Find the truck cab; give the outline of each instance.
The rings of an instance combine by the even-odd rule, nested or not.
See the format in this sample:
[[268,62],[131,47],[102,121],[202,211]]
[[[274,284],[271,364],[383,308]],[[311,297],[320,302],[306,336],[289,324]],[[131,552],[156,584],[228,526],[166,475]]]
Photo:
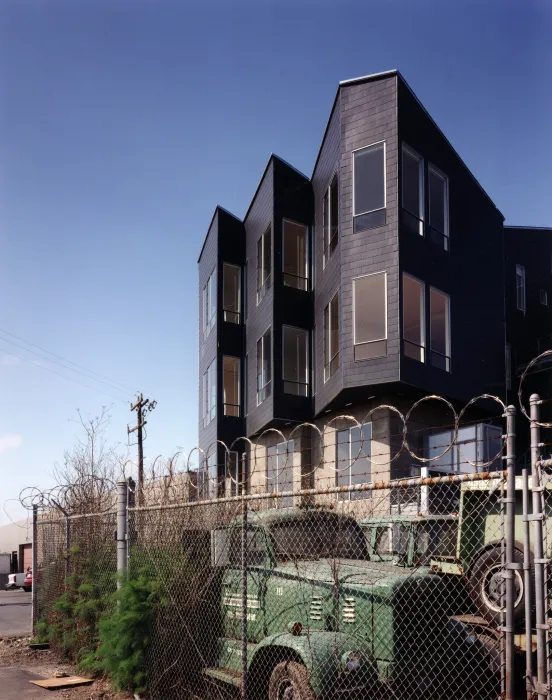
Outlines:
[[[245,594],[242,561],[242,540],[244,521],[241,517],[212,532],[212,566],[220,571],[221,633],[215,665],[202,671],[209,680],[239,688],[242,682],[242,668],[246,665],[250,690],[269,700],[307,700],[342,697],[393,697],[399,687],[401,698],[452,698],[448,681],[451,673],[463,674],[471,697],[487,697],[480,686],[482,677],[494,687],[494,676],[485,645],[480,643],[469,628],[453,623],[441,603],[446,593],[445,579],[425,565],[413,570],[404,567],[402,547],[397,560],[376,554],[372,546],[373,537],[351,517],[328,510],[292,508],[249,513],[246,528]],[[246,657],[244,661],[242,630],[245,615],[247,632]],[[484,669],[474,674],[475,667]]]

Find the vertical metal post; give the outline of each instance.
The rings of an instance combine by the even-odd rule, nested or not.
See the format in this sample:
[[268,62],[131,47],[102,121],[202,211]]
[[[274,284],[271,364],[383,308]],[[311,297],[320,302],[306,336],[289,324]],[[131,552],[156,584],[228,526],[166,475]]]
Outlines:
[[523,529],[524,560],[523,565],[524,576],[525,606],[525,624],[526,646],[526,684],[527,698],[530,700],[533,696],[532,680],[533,676],[532,659],[532,600],[533,592],[531,589],[531,564],[530,541],[530,529],[529,522],[527,518],[529,514],[529,480],[528,469],[522,469],[522,507]]
[[540,396],[534,393],[530,398],[532,485],[532,497],[533,513],[530,517],[534,524],[534,542],[535,592],[535,607],[537,646],[537,694],[538,700],[547,700],[548,694],[546,690],[547,670],[547,629],[545,613],[544,578],[543,525],[541,507],[541,488],[540,473],[537,463],[540,458],[540,429],[537,423],[540,415]]
[[506,542],[506,565],[504,574],[506,579],[505,652],[505,700],[514,700],[514,633],[515,573],[514,569],[516,565],[515,558],[515,462],[515,420],[516,410],[514,406],[508,406],[506,410],[506,455],[507,477],[506,502],[506,526],[505,530]]
[[66,517],[65,525],[66,545],[66,576],[69,576],[70,572],[70,558],[71,536],[71,523],[70,518]]
[[34,637],[36,632],[37,616],[38,612],[37,603],[38,575],[37,567],[38,551],[38,509],[37,505],[33,505],[32,536],[32,560],[31,564],[33,577],[33,581],[31,597],[31,620],[32,636]]
[[248,673],[247,652],[247,615],[248,611],[247,600],[247,572],[248,550],[248,505],[245,496],[245,489],[243,489],[242,511],[243,515],[242,532],[242,628],[241,633],[242,673],[241,698],[247,700],[248,695],[247,680]]
[[127,568],[127,550],[128,546],[127,531],[127,510],[128,484],[124,479],[117,482],[117,532],[116,536],[117,542],[117,588],[120,588],[122,584],[122,576]]

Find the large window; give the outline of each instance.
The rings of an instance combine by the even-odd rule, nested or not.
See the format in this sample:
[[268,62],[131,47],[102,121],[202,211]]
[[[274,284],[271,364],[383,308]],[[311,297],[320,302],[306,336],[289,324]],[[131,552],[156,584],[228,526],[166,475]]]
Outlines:
[[283,326],[283,378],[284,392],[290,394],[308,397],[309,366],[308,359],[308,331],[301,329],[288,326]]
[[386,190],[385,142],[381,142],[353,152],[354,163],[353,184],[353,199],[354,233],[385,224],[386,220]]
[[[267,460],[266,464],[267,490],[271,492],[293,491],[293,472],[294,450],[294,441],[290,440],[267,448]],[[293,505],[291,496],[280,498],[277,503],[285,507],[289,507]]]
[[433,165],[429,165],[429,237],[437,244],[441,246],[447,251],[449,248],[449,211],[448,178]]
[[203,289],[203,329],[204,339],[208,336],[216,321],[216,267],[209,277]]
[[257,406],[270,396],[271,392],[271,329],[268,329],[261,338],[257,341]]
[[284,221],[283,226],[283,277],[284,285],[307,291],[308,289],[308,259],[307,255],[308,245],[308,227],[300,224],[289,221]]
[[403,144],[402,149],[402,194],[403,222],[412,230],[421,235],[424,233],[423,227],[424,213],[424,193],[423,160],[418,154],[407,146]]
[[231,323],[240,324],[241,293],[241,268],[237,266],[226,263],[223,264],[223,302],[224,320]]
[[425,324],[424,301],[424,283],[403,272],[403,343],[404,355],[412,358],[421,362],[425,362]]
[[546,290],[542,289],[540,291],[540,303],[545,306],[548,306],[548,295]]
[[431,364],[436,367],[450,372],[450,303],[449,296],[438,290],[431,288],[430,293],[430,324],[431,356]]
[[324,243],[323,260],[325,265],[333,253],[337,245],[339,236],[339,191],[337,174],[335,174],[332,179],[324,195],[323,207]]
[[243,273],[243,303],[244,321],[247,321],[248,315],[248,261],[246,261],[244,266]]
[[[337,486],[350,487],[362,483],[369,483],[371,479],[371,464],[370,459],[371,455],[372,423],[367,423],[363,426],[337,431],[336,468],[336,480]],[[370,497],[371,491],[362,491],[354,492],[348,491],[339,493],[339,500],[355,500]]]
[[203,375],[203,422],[205,428],[216,416],[216,360],[213,360]]
[[506,343],[505,348],[506,382],[506,389],[511,391],[512,385],[512,364],[511,345],[508,343]]
[[249,390],[248,362],[248,355],[246,355],[244,359],[244,370],[243,368],[244,375],[243,388],[244,394],[243,401],[244,415],[248,416],[249,406],[249,398],[248,394]]
[[516,265],[516,295],[517,309],[525,313],[526,309],[526,281],[525,268],[520,265]]
[[257,246],[257,305],[264,297],[270,285],[271,281],[272,257],[272,225],[270,224],[258,241]]
[[330,302],[326,307],[324,313],[324,381],[327,381],[339,367],[340,355],[339,313],[339,295],[337,291]]
[[386,272],[380,272],[353,279],[353,305],[354,327],[354,357],[356,361],[370,359],[387,355],[387,295]]
[[475,464],[482,464],[486,462],[494,462],[485,470],[502,469],[501,460],[503,442],[501,427],[489,424],[480,423],[471,425],[459,427],[456,442],[444,455],[445,448],[455,439],[455,430],[439,431],[425,437],[425,456],[433,460],[431,464],[432,469],[448,472],[467,473],[477,471]]
[[240,417],[240,361],[238,357],[224,356],[223,359],[223,408],[225,416]]

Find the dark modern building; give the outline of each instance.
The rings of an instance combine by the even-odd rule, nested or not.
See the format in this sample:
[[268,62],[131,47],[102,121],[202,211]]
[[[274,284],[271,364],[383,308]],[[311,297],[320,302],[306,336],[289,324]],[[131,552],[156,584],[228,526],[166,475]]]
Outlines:
[[[430,393],[442,396],[458,411],[473,397],[486,393],[509,400],[519,366],[552,344],[548,296],[552,281],[551,230],[505,227],[502,215],[397,70],[340,82],[310,178],[272,154],[243,220],[217,206],[199,258],[199,445],[209,473],[220,491],[233,486],[228,478],[239,465],[255,473],[249,488],[289,489],[292,483],[353,483],[376,470],[387,479],[417,471],[402,446],[402,421],[392,406],[406,414],[414,402]],[[486,463],[500,445],[501,429],[490,420],[499,410],[482,400],[465,413],[465,454],[452,450],[432,463],[433,469],[456,471],[475,468],[465,461]],[[420,404],[409,422],[408,446],[419,455],[438,456],[440,443],[453,431],[449,405],[434,399]],[[333,448],[321,453],[319,431],[334,435]],[[357,445],[362,445],[361,459],[351,459]],[[289,464],[291,454],[292,469],[281,469],[282,458]],[[308,420],[319,429],[297,426]],[[230,469],[225,444],[231,452]],[[345,467],[331,469],[332,461]]]

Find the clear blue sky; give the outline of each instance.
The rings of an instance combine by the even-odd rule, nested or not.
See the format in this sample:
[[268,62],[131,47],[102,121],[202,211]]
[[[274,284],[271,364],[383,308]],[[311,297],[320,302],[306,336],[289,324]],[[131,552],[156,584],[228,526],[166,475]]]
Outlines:
[[[216,203],[242,217],[271,151],[310,175],[339,80],[398,67],[510,223],[551,226],[552,7],[548,1],[488,0],[483,2],[401,1],[187,2],[183,0],[2,0],[0,12],[0,327],[159,400],[150,421],[146,453],[150,457],[195,445],[197,432],[197,302],[196,261]],[[76,409],[92,415],[112,399],[0,352],[0,501],[14,497],[24,485],[47,485],[52,465],[74,441]],[[126,423],[133,420],[127,406],[116,400],[109,439],[126,443]],[[0,347],[64,374],[72,374],[9,344],[0,330]],[[20,515],[13,503],[7,503],[9,514]],[[131,392],[119,391],[119,398],[132,399]]]

